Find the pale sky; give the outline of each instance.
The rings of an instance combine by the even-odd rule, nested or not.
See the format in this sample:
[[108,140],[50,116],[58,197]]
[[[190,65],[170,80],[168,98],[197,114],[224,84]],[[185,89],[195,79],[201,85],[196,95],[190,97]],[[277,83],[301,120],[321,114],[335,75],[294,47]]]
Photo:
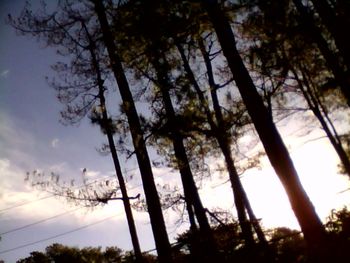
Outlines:
[[[25,172],[37,169],[57,172],[68,178],[80,178],[82,169],[87,168],[91,175],[97,178],[114,174],[110,156],[103,157],[96,150],[105,140],[97,127],[93,127],[86,120],[76,127],[64,126],[58,122],[61,106],[56,100],[54,91],[46,85],[45,76],[52,74],[49,67],[56,59],[53,50],[39,48],[39,44],[34,39],[18,36],[4,21],[8,13],[18,14],[25,1],[3,0],[0,4],[0,167],[0,234],[40,221],[44,222],[9,233],[0,235],[0,258],[8,262],[14,262],[19,259],[28,256],[31,251],[37,250],[42,251],[47,246],[55,242],[75,246],[117,246],[123,249],[131,249],[131,244],[121,203],[114,202],[93,211],[82,208],[72,212],[76,207],[67,205],[63,200],[48,198],[34,201],[48,195],[34,190],[24,182]],[[338,160],[326,139],[318,140],[304,144],[307,139],[317,138],[323,134],[317,130],[306,138],[294,136],[293,125],[280,129],[290,150],[304,186],[322,219],[326,217],[332,208],[339,208],[350,203],[350,191],[338,193],[350,187],[347,178],[336,174]],[[279,226],[298,227],[283,190],[268,161],[264,159],[262,170],[254,169],[243,175],[242,180],[255,212],[266,227]],[[234,211],[232,192],[229,184],[220,185],[228,178],[219,179],[213,175],[213,179],[204,182],[200,191],[204,205],[209,208],[220,207]],[[142,250],[154,249],[154,244],[147,214],[134,212]],[[134,174],[134,179],[129,182],[130,195],[142,193],[135,160],[123,161],[123,168]],[[175,225],[177,217],[170,211],[165,213],[167,227],[171,240],[187,227]],[[170,173],[169,169],[153,168],[157,183],[170,182],[175,185],[178,180],[177,174]],[[72,231],[79,228],[83,228],[78,231],[8,252],[2,252]],[[118,102],[118,94],[112,94]],[[65,213],[57,218],[48,218]],[[115,217],[101,222],[111,216]],[[96,224],[85,228],[88,224]],[[25,205],[18,205],[29,202]]]

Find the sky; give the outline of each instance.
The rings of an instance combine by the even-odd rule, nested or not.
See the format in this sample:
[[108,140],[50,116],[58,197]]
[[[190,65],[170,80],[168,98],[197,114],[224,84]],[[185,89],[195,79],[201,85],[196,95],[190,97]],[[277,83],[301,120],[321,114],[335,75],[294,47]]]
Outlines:
[[[98,128],[94,127],[86,120],[75,126],[64,126],[59,121],[59,112],[62,108],[55,96],[55,91],[46,84],[45,76],[53,76],[49,66],[58,60],[54,50],[46,49],[34,39],[17,35],[4,21],[8,13],[18,15],[25,1],[15,0],[1,0],[0,5],[0,199],[0,258],[6,262],[14,262],[19,259],[28,256],[31,251],[43,251],[45,247],[55,242],[73,246],[117,246],[123,249],[132,249],[121,202],[114,201],[103,207],[88,209],[74,206],[61,199],[52,197],[47,193],[34,189],[24,181],[26,172],[37,169],[47,172],[54,171],[67,178],[81,178],[83,168],[87,169],[89,178],[94,179],[114,174],[110,157],[99,154],[97,150],[105,141]],[[284,137],[305,188],[323,221],[333,208],[340,208],[350,203],[350,191],[341,192],[349,187],[348,178],[337,174],[337,157],[326,139],[312,140],[323,135],[319,129],[303,138],[297,135],[298,125],[286,125],[280,124],[279,128]],[[267,160],[263,158],[261,169],[251,169],[242,176],[242,180],[257,217],[262,219],[264,227],[286,226],[297,229],[298,225],[292,212],[282,187]],[[218,207],[234,211],[232,192],[225,176],[215,176],[202,183],[200,192],[204,205],[209,208]],[[147,213],[134,212],[142,250],[146,251],[154,248],[154,244]],[[123,160],[122,165],[128,176],[133,175],[133,179],[128,182],[130,195],[143,194],[135,159]],[[179,226],[174,212],[166,211],[165,218],[170,239],[174,242],[174,237],[186,229],[186,225]],[[157,184],[168,183],[177,184],[179,176],[169,169],[163,168],[153,168]],[[112,94],[117,102],[119,94]],[[246,136],[243,140],[250,141]]]

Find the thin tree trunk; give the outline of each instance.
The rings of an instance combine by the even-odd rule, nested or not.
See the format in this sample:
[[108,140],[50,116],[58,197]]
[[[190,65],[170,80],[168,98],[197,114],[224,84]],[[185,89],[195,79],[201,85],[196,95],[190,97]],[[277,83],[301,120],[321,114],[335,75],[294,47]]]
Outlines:
[[95,47],[94,42],[91,38],[89,33],[84,23],[83,25],[85,30],[88,37],[90,43],[89,48],[92,59],[92,65],[96,72],[97,78],[97,82],[99,93],[98,97],[100,101],[100,105],[102,112],[102,117],[103,125],[105,129],[108,142],[112,157],[119,185],[122,194],[124,209],[126,214],[129,230],[134,251],[136,260],[136,263],[140,263],[144,262],[143,259],[136,228],[129,199],[123,175],[121,169],[113,137],[113,134],[109,126],[108,121],[108,115],[107,113],[104,92],[105,91],[98,61],[95,54]]
[[345,21],[342,21],[342,18],[336,16],[335,11],[328,3],[326,0],[312,0],[312,2],[323,23],[326,27],[333,37],[335,41],[335,43],[341,54],[347,67],[347,70],[350,71],[350,40],[345,32],[345,28],[347,28]]
[[[303,80],[300,79],[294,69],[292,69],[293,74],[297,81],[299,86],[299,88],[302,92],[304,97],[315,116],[318,120],[326,134],[329,140],[336,152],[348,176],[350,177],[350,161],[342,145],[342,143],[328,116],[328,114],[323,110],[323,106],[321,102],[317,99],[313,93],[312,89],[309,82],[303,71]],[[333,129],[333,133],[328,124],[329,122]],[[305,84],[305,89],[304,87]]]
[[324,228],[319,218],[300,181],[292,161],[281,137],[275,125],[269,115],[257,90],[238,52],[234,35],[227,19],[221,10],[216,0],[204,0],[203,6],[207,12],[216,32],[219,41],[230,68],[239,91],[264,147],[268,157],[282,184],[285,189],[293,210],[303,232],[311,254],[315,257],[326,254],[324,250],[326,242],[326,237]]
[[178,130],[179,125],[176,118],[176,114],[172,104],[171,98],[169,92],[170,85],[168,77],[168,72],[169,66],[166,60],[165,56],[160,55],[160,52],[157,52],[157,49],[153,49],[151,56],[153,58],[151,63],[156,71],[158,84],[161,91],[164,106],[166,113],[170,131],[170,135],[172,140],[175,154],[177,160],[182,182],[184,188],[185,200],[188,199],[193,205],[195,214],[198,221],[201,241],[203,248],[201,260],[205,262],[212,262],[218,258],[218,253],[211,229],[197,189],[189,163],[185,147],[183,142],[184,138]]
[[111,67],[117,82],[118,86],[123,102],[123,108],[127,116],[133,142],[140,171],[148,209],[156,247],[158,255],[159,262],[164,263],[172,263],[171,248],[167,234],[159,198],[153,176],[151,165],[138,116],[131,92],[115,45],[113,40],[113,36],[110,30],[103,4],[101,0],[93,0],[98,18],[100,23],[104,41],[109,55]]
[[[224,139],[222,130],[224,125],[217,125],[214,121],[209,108],[207,99],[205,99],[186,57],[181,44],[177,43],[176,44],[183,62],[184,69],[191,83],[194,87],[207,117],[208,122],[221,149],[224,155],[228,170],[231,183],[233,191],[240,192],[239,196],[234,196],[235,200],[242,197],[242,201],[249,216],[251,222],[248,222],[243,209],[244,219],[239,216],[239,220],[243,235],[247,246],[252,246],[254,242],[253,234],[248,224],[252,224],[259,240],[260,244],[266,249],[269,258],[272,258],[272,252],[269,246],[264,233],[251,207],[250,202],[239,179],[229,147],[225,147],[229,145],[229,141]],[[214,79],[211,68],[211,64],[207,66],[208,76],[210,73],[211,85],[215,89]],[[216,106],[216,110],[221,107],[219,106],[216,91],[210,91],[215,93],[213,100],[217,99]],[[210,60],[206,54],[203,55],[207,57],[206,64],[210,64]],[[223,119],[220,111],[216,119]],[[203,43],[201,46],[202,52],[205,51]],[[234,178],[238,178],[238,181]]]
[[340,87],[343,94],[346,99],[348,106],[350,107],[350,82],[344,72],[339,63],[338,59],[330,49],[327,42],[322,35],[320,30],[314,23],[313,19],[309,13],[307,9],[300,0],[293,0],[294,4],[301,16],[302,22],[306,27],[305,28],[307,33],[310,34],[317,45],[321,53],[325,59],[326,63],[333,74],[336,80]]
[[186,208],[187,210],[190,223],[190,237],[189,235],[190,248],[191,262],[195,262],[199,260],[200,260],[201,250],[199,242],[199,232],[195,219],[194,211],[193,210],[193,206],[188,199],[185,202],[187,207]]
[[[203,108],[206,114],[208,122],[212,130],[217,141],[221,141],[223,143],[219,143],[219,146],[223,152],[229,152],[225,158],[232,159],[232,164],[228,166],[233,167],[233,172],[230,176],[232,187],[237,184],[232,183],[234,176],[239,177],[234,166],[233,158],[232,157],[230,151],[225,151],[225,147],[222,145],[229,144],[228,140],[226,143],[222,136],[222,128],[220,129],[213,119],[210,110],[208,106],[208,102],[205,98],[195,78],[192,70],[185,55],[181,44],[176,44],[183,62],[185,71],[188,76],[190,81],[194,87],[199,98],[201,102]],[[252,209],[248,198],[242,186],[239,186],[241,184],[240,181],[236,190],[238,191],[242,191],[241,195],[244,200],[243,201],[250,219],[252,222],[255,230],[257,234],[258,238],[261,243],[267,244],[266,238],[254,213]],[[217,99],[216,106],[220,106]],[[216,93],[213,100],[217,98]],[[249,243],[249,237],[247,241]],[[208,67],[208,72],[210,69]],[[215,86],[215,84],[211,86]],[[223,125],[220,126],[223,127]]]
[[[136,262],[144,262],[143,259],[141,250],[138,238],[135,224],[131,208],[129,199],[126,188],[120,165],[118,158],[112,133],[107,128],[106,133],[114,165],[123,199],[123,203],[128,223],[133,246],[136,259]],[[102,113],[104,121],[109,119],[105,110],[104,109]],[[101,98],[101,107],[104,108],[104,103]]]
[[204,59],[207,70],[208,80],[215,116],[216,116],[217,126],[215,134],[220,148],[224,156],[233,192],[238,217],[242,231],[243,236],[245,240],[247,246],[253,246],[255,242],[254,241],[253,235],[250,223],[247,219],[245,208],[245,200],[249,199],[243,197],[247,195],[246,194],[239,178],[233,159],[231,152],[229,140],[229,134],[227,134],[224,121],[219,102],[217,95],[217,86],[215,82],[210,59],[202,40],[198,41],[200,48],[201,52]]
[[212,262],[220,257],[215,242],[210,226],[197,189],[189,163],[183,140],[183,136],[179,133],[179,128],[169,92],[170,84],[169,76],[170,68],[166,57],[164,54],[164,47],[163,42],[164,32],[159,23],[165,23],[162,19],[163,9],[159,9],[162,5],[162,1],[158,0],[148,0],[143,4],[145,25],[144,34],[150,44],[147,49],[151,64],[156,71],[157,83],[161,91],[163,103],[165,109],[170,130],[169,130],[173,145],[175,154],[178,164],[182,182],[184,188],[185,200],[187,200],[193,205],[194,213],[197,219],[199,225],[200,243],[202,247],[201,259],[205,262]]

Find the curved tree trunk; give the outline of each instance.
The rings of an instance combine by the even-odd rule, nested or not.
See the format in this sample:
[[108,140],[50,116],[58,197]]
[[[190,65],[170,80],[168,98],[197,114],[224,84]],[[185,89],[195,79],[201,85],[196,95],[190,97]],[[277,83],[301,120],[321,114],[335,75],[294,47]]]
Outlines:
[[168,73],[169,65],[167,64],[165,56],[162,56],[155,47],[151,55],[153,59],[151,63],[156,71],[158,84],[161,91],[164,108],[166,112],[171,140],[172,140],[175,154],[177,160],[182,182],[184,188],[185,200],[187,199],[193,206],[194,210],[199,226],[200,242],[202,245],[201,262],[212,262],[218,259],[219,256],[213,236],[207,217],[198,192],[190,166],[185,147],[183,142],[184,138],[178,130],[179,125],[176,118],[176,114],[172,104],[171,98],[169,93],[169,89],[171,86],[168,79]]
[[214,111],[217,123],[217,127],[212,127],[215,131],[215,136],[218,142],[220,148],[224,156],[234,196],[235,203],[238,217],[240,224],[243,236],[245,240],[247,246],[251,247],[255,244],[250,223],[247,219],[245,208],[245,200],[249,201],[248,200],[242,184],[239,178],[233,159],[231,152],[229,138],[230,135],[226,132],[225,125],[219,102],[217,95],[217,86],[215,82],[211,62],[209,56],[202,40],[199,40],[199,44],[200,48],[207,70],[208,80],[210,88],[210,92],[212,100]]
[[[124,179],[122,173],[116,150],[115,144],[114,142],[112,133],[108,130],[106,130],[106,133],[114,165],[123,199],[124,208],[126,215],[132,242],[137,263],[145,262],[143,260],[141,249],[138,238],[135,224],[127,191]],[[108,121],[108,117],[106,111],[103,111],[103,119]],[[103,103],[101,99],[101,106],[103,109]]]
[[[176,44],[183,62],[185,71],[194,87],[199,98],[201,102],[203,108],[206,114],[209,124],[215,136],[224,155],[225,159],[228,169],[230,177],[231,184],[234,192],[240,193],[236,196],[235,195],[235,200],[242,199],[238,204],[236,203],[237,210],[239,210],[239,219],[244,238],[247,245],[253,245],[253,235],[250,227],[246,217],[244,208],[246,208],[250,219],[257,234],[259,241],[263,244],[267,246],[268,245],[265,236],[255,215],[252,209],[248,198],[242,186],[240,181],[237,182],[238,175],[229,149],[226,149],[229,144],[223,137],[222,131],[214,121],[208,106],[208,102],[205,98],[195,78],[192,70],[185,55],[184,51],[181,44]],[[213,100],[217,99],[216,108],[214,110],[220,109],[216,95],[216,91],[211,91],[214,92]],[[206,69],[210,71],[210,67]]]
[[330,120],[328,114],[323,110],[324,108],[322,104],[316,97],[313,93],[311,89],[311,85],[303,72],[303,81],[299,78],[296,71],[292,69],[293,74],[298,83],[299,88],[301,91],[308,105],[321,125],[322,128],[326,134],[329,140],[336,152],[343,166],[346,173],[350,178],[350,161],[348,156],[343,146],[338,134]]
[[307,9],[300,0],[293,0],[294,4],[301,16],[301,21],[305,26],[306,32],[312,37],[314,41],[317,45],[322,55],[325,59],[326,63],[333,74],[337,82],[340,87],[349,107],[350,107],[350,79],[348,80],[346,75],[344,71],[341,67],[338,59],[335,55],[330,49],[327,42],[322,35],[320,30],[314,23],[313,19],[309,13]]
[[221,10],[216,0],[204,0],[203,6],[207,12],[215,30],[219,41],[230,68],[239,91],[264,147],[268,157],[286,192],[295,215],[303,232],[309,248],[310,253],[321,260],[325,252],[326,237],[324,228],[311,202],[302,186],[292,161],[281,137],[275,125],[270,117],[240,56],[236,47],[236,43],[234,35],[227,19]]
[[157,84],[161,92],[164,108],[166,112],[169,129],[169,133],[173,144],[175,154],[178,164],[186,200],[193,205],[194,213],[197,219],[199,226],[200,241],[202,252],[199,256],[203,262],[212,262],[219,259],[219,255],[211,229],[197,189],[189,163],[185,147],[183,142],[184,138],[179,131],[179,128],[169,92],[171,86],[169,76],[170,66],[164,53],[164,41],[163,43],[164,33],[161,23],[167,23],[162,20],[162,16],[165,12],[162,6],[162,1],[158,0],[144,1],[143,9],[144,13],[143,21],[145,25],[143,32],[145,37],[149,44],[146,50],[151,64],[156,72],[157,80]]
[[335,14],[335,11],[329,4],[326,0],[312,0],[313,5],[316,11],[319,15],[323,23],[331,34],[335,41],[335,43],[341,54],[347,67],[347,70],[350,71],[350,40],[345,32],[347,27],[346,22],[340,17]]
[[158,255],[159,262],[164,263],[172,263],[171,248],[166,229],[159,198],[153,176],[151,165],[138,116],[131,92],[119,57],[117,54],[117,50],[113,40],[113,36],[110,30],[103,4],[101,0],[93,0],[95,8],[101,28],[104,42],[105,42],[109,57],[111,66],[123,101],[123,108],[127,116],[133,142],[140,171],[148,209],[156,247]]
[[90,44],[89,48],[92,59],[92,67],[95,69],[97,77],[97,83],[99,92],[98,97],[100,101],[100,105],[102,112],[102,119],[108,141],[109,146],[117,177],[119,185],[122,195],[124,208],[127,219],[129,230],[134,251],[136,260],[136,263],[140,263],[144,262],[143,259],[136,228],[128,195],[123,175],[121,169],[113,137],[113,132],[112,132],[108,122],[108,116],[106,108],[106,103],[104,93],[105,90],[98,61],[95,54],[95,48],[94,41],[90,38],[90,34],[84,24],[83,26],[89,39]]

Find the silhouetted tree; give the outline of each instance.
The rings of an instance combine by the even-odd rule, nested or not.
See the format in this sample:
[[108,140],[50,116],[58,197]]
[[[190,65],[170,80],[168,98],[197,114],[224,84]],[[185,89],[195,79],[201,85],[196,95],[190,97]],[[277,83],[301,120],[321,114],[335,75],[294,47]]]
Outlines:
[[275,247],[276,253],[276,258],[277,258],[276,262],[286,263],[291,262],[289,263],[296,262],[307,262],[305,255],[305,242],[300,232],[301,231],[294,230],[284,227],[279,227],[272,230],[271,236],[269,241],[271,245]]
[[[280,18],[277,21],[271,17],[270,12],[275,12],[273,7],[265,3],[266,7],[262,7],[262,12],[253,12],[249,18],[245,21],[244,34],[252,42],[256,39],[260,39],[259,43],[251,48],[250,60],[256,73],[263,78],[267,77],[269,81],[268,85],[274,87],[280,86],[278,94],[272,94],[272,98],[279,108],[274,111],[285,111],[295,113],[305,111],[309,108],[314,114],[338,155],[345,173],[350,174],[350,162],[346,152],[344,136],[339,135],[331,117],[332,113],[346,110],[342,104],[337,98],[334,88],[326,88],[332,85],[329,70],[325,64],[322,56],[315,46],[309,45],[307,37],[299,30],[300,26],[298,18],[288,7],[285,16],[288,16],[288,20]],[[303,108],[300,104],[300,94],[304,97],[307,105]],[[282,105],[288,102],[298,105],[287,106]],[[270,102],[267,107],[272,110]],[[276,23],[275,27],[272,23]],[[292,101],[299,101],[295,103]]]
[[100,24],[103,37],[107,50],[112,71],[117,82],[118,86],[123,102],[123,109],[127,116],[135,150],[136,155],[138,162],[144,189],[153,232],[157,249],[159,261],[164,263],[168,263],[172,262],[170,245],[166,231],[165,224],[157,191],[154,181],[151,165],[139,119],[127,79],[124,72],[122,63],[118,54],[117,49],[106,14],[103,2],[99,0],[92,1]]
[[[41,13],[35,16],[30,9],[25,9],[22,14],[22,17],[16,21],[11,20],[13,26],[22,32],[45,38],[48,45],[58,46],[59,51],[61,55],[70,56],[74,55],[70,66],[63,63],[59,63],[53,68],[64,76],[65,70],[73,74],[66,76],[66,86],[60,86],[56,83],[52,83],[59,92],[59,99],[68,103],[67,110],[63,113],[63,117],[69,122],[74,122],[79,120],[89,112],[97,99],[99,102],[99,107],[92,112],[91,116],[92,120],[100,125],[103,132],[107,135],[109,146],[113,159],[122,194],[133,242],[138,260],[141,261],[141,251],[139,246],[130,206],[122,173],[120,167],[113,138],[114,129],[110,118],[108,117],[104,95],[105,90],[103,77],[106,73],[106,66],[102,71],[99,58],[106,60],[103,53],[104,43],[100,41],[97,45],[96,36],[97,34],[99,39],[100,30],[96,23],[94,10],[86,2],[80,5],[66,2],[61,6],[62,12],[58,14],[49,15],[45,14],[45,10]],[[159,202],[154,184],[151,177],[149,183],[152,188],[146,192],[146,197],[153,194]],[[72,106],[68,105],[77,98],[81,98],[79,103]],[[161,224],[157,224],[156,232],[162,232]],[[159,223],[164,223],[159,206],[160,217],[161,216]],[[157,201],[153,200],[151,205],[156,207]],[[162,242],[162,246],[166,246],[166,242]],[[89,30],[95,31],[91,34]],[[93,95],[93,90],[97,93]]]
[[333,258],[334,262],[346,262],[350,260],[350,256],[348,252],[348,249],[350,245],[350,212],[347,206],[343,208],[338,210],[332,210],[329,216],[325,225],[331,241],[330,249],[332,250]]
[[221,11],[217,1],[211,0],[203,1],[203,6],[208,13],[229,66],[232,72],[234,79],[252,120],[270,161],[285,189],[289,198],[292,208],[298,220],[307,241],[310,251],[315,257],[325,253],[324,249],[326,242],[326,238],[324,228],[314,209],[312,204],[302,186],[292,161],[280,135],[275,125],[269,115],[242,60],[236,47],[236,41],[229,23],[223,12]]
[[[199,225],[200,241],[204,245],[203,252],[197,255],[206,260],[203,256],[211,257],[211,262],[215,257],[215,245],[212,240],[210,227],[195,184],[184,144],[184,138],[179,130],[181,126],[174,108],[170,94],[174,87],[170,80],[171,66],[168,61],[168,59],[164,53],[167,45],[165,35],[167,25],[166,20],[169,16],[168,11],[165,11],[166,7],[157,2],[147,4],[140,2],[139,5],[132,3],[128,8],[133,10],[134,13],[138,14],[137,18],[133,19],[133,28],[126,27],[125,35],[129,36],[132,40],[136,41],[135,53],[141,53],[145,55],[144,68],[149,68],[147,73],[144,71],[140,73],[154,76],[151,79],[159,91],[161,104],[164,110],[164,119],[163,133],[172,143],[177,164],[177,168],[179,169],[184,190],[184,197],[189,215],[190,216],[192,208]],[[159,23],[163,23],[164,27],[158,27]],[[148,72],[153,67],[154,73]],[[129,50],[133,43],[128,44]],[[195,227],[191,226],[194,232]],[[125,22],[127,25],[132,23]],[[139,70],[142,67],[138,65]],[[127,12],[127,10],[122,11]]]
[[[130,263],[134,262],[129,252],[125,252],[120,249],[116,247],[107,247],[103,250],[99,247],[85,247],[81,249],[76,247],[71,247],[55,243],[45,248],[45,252],[36,252],[38,251],[31,252],[29,257],[18,260],[17,263],[47,263],[51,262],[60,263],[68,262],[87,263],[93,262],[100,263]],[[145,262],[150,263],[156,262],[156,258],[153,256],[148,254],[144,254]]]
[[312,3],[316,12],[317,12],[320,17],[322,22],[326,27],[331,34],[337,47],[338,48],[346,66],[348,76],[349,76],[350,66],[350,52],[348,47],[350,46],[350,42],[344,33],[344,28],[350,25],[347,17],[350,13],[350,6],[348,2],[346,8],[346,3],[342,7],[342,12],[337,14],[336,7],[332,7],[330,3],[326,0],[312,0]]
[[[347,103],[350,107],[350,83],[348,77],[345,72],[339,60],[329,46],[326,39],[324,38],[320,29],[315,23],[311,14],[308,8],[304,6],[301,0],[293,0],[294,5],[295,4],[296,8],[300,14],[301,23],[305,25],[306,31],[310,34],[311,38],[310,40],[315,42],[325,59],[327,64],[332,72],[337,82],[340,87],[343,94],[347,101]],[[345,53],[342,55],[345,55],[344,59],[348,59],[347,54]],[[339,47],[342,48],[342,46]]]

